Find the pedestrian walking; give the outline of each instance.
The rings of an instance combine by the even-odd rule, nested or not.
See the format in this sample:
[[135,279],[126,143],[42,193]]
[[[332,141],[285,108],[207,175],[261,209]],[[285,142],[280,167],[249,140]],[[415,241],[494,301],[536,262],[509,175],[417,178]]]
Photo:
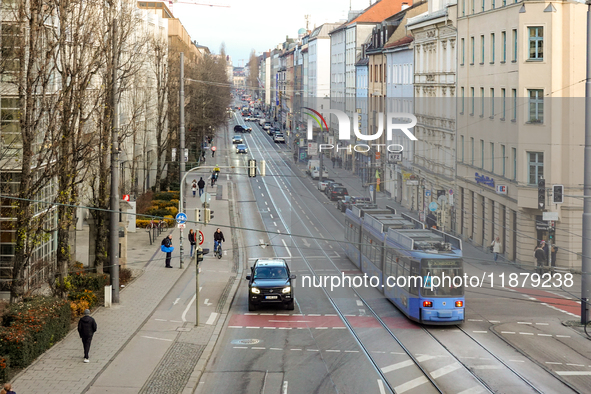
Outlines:
[[199,196],[201,197],[202,193],[203,195],[205,184],[205,182],[202,177],[201,177],[197,185],[199,189]]
[[550,256],[549,252],[549,248],[545,241],[543,239],[540,243],[540,245],[544,252],[546,257],[546,264],[548,261],[548,257]]
[[192,189],[193,197],[196,197],[197,187],[197,186],[195,183],[192,185]]
[[87,363],[89,362],[89,352],[92,340],[94,334],[97,330],[97,325],[95,319],[90,316],[90,310],[86,309],[84,312],[84,316],[79,320],[78,325],[78,331],[83,344],[84,352],[84,362]]
[[542,247],[542,245],[538,245],[540,246],[537,246],[534,252],[534,256],[536,260],[536,272],[537,270],[539,274],[542,274],[543,267],[547,261],[547,257]]
[[13,390],[12,392],[12,387],[10,383],[6,383],[3,388],[4,389],[0,391],[0,394],[16,394]]
[[165,267],[168,268],[174,268],[170,265],[171,261],[171,254],[174,249],[172,245],[172,235],[170,234],[165,238],[164,238],[161,244],[161,251],[166,253],[166,258]]
[[216,156],[215,155],[215,150],[212,149],[212,157]]
[[556,256],[558,249],[559,248],[555,245],[553,245],[551,251],[551,264],[553,267],[556,266]]
[[334,170],[335,166],[336,158],[334,157],[333,156],[331,160],[332,162],[332,167]]
[[497,237],[492,241],[491,245],[494,257],[494,261],[496,262],[498,257],[498,253],[502,253],[502,244],[499,237]]
[[193,253],[195,249],[196,245],[196,234],[193,229],[190,229],[190,231],[188,235],[188,237],[190,244],[190,255],[191,259],[193,257]]

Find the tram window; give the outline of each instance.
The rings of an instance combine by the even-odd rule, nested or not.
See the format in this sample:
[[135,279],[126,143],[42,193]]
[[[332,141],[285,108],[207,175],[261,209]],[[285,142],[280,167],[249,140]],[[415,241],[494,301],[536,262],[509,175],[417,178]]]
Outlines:
[[[420,275],[419,265],[419,261],[412,261],[411,263],[411,267],[409,279],[410,285],[410,293],[415,295],[419,295],[419,290],[418,286],[420,286],[420,283],[413,279],[410,279]],[[414,285],[416,284],[417,286]]]
[[407,279],[403,282],[405,282],[405,287],[404,285],[403,289],[408,292],[409,290],[409,286],[410,266],[410,261],[406,259],[401,259],[401,265],[399,268],[399,273],[405,277]]
[[464,288],[461,286],[454,286],[453,281],[453,277],[463,277],[463,269],[461,260],[423,260],[421,264],[421,274],[423,279],[428,276],[442,278],[446,277],[445,281],[440,281],[440,286],[434,287],[423,287],[421,290],[421,296],[437,296],[441,297],[452,296],[460,296],[464,294]]

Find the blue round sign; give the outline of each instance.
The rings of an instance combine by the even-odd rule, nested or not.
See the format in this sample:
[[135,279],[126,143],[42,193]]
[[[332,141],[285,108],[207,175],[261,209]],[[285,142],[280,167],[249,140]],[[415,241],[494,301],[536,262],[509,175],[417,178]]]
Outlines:
[[438,207],[438,204],[434,201],[430,203],[428,207],[429,207],[429,210],[433,212],[437,211]]
[[184,224],[185,223],[187,219],[187,215],[184,213],[178,213],[176,216],[175,220],[180,224]]
[[428,190],[428,188],[425,192],[425,194],[427,197],[431,196],[431,190]]

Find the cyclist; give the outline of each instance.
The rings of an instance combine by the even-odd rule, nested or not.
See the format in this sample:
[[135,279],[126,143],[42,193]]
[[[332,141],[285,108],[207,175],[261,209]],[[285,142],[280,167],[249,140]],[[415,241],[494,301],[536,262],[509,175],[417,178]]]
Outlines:
[[219,246],[220,247],[221,246],[221,242],[225,242],[225,239],[223,233],[222,233],[220,228],[218,228],[214,233],[213,240],[214,238],[214,252],[217,252]]
[[213,187],[215,183],[216,182],[219,175],[220,171],[219,167],[216,165],[212,173],[211,178],[211,186]]

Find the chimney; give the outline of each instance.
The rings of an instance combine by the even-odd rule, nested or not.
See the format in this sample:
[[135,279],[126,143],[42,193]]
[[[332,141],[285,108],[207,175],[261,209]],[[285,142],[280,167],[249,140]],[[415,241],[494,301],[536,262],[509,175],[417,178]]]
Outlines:
[[401,10],[404,10],[410,7],[407,2],[403,2],[401,8]]

